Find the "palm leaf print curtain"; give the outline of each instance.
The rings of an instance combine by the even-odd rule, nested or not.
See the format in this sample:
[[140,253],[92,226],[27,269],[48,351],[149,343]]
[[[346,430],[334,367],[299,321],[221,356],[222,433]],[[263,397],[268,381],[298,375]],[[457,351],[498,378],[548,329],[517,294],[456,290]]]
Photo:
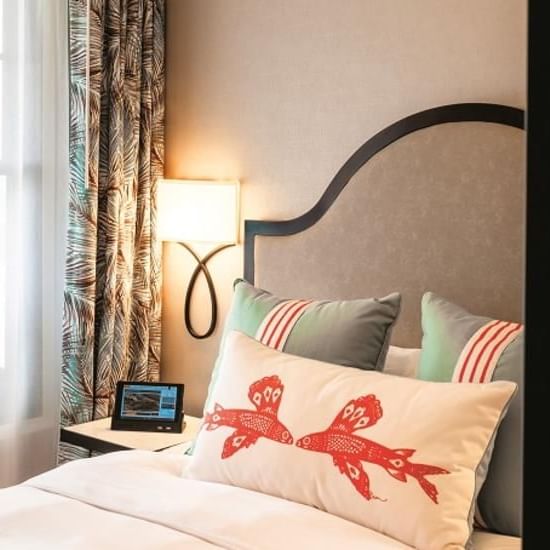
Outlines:
[[[110,415],[117,380],[157,380],[159,373],[160,349],[160,249],[156,237],[156,181],[163,173],[164,143],[164,0],[69,0],[70,82],[70,168],[71,172],[67,263],[66,267],[61,420],[63,425],[83,422]],[[81,454],[77,449],[64,445],[60,452],[61,461]]]

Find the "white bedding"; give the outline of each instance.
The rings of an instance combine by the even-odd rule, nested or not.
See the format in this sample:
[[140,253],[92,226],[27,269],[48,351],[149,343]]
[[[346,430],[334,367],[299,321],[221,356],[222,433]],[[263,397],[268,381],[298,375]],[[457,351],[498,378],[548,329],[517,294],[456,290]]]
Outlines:
[[[122,451],[92,459],[76,461],[32,479],[21,485],[0,491],[0,548],[12,550],[77,548],[83,550],[131,548],[135,550],[204,549],[223,548],[244,550],[305,549],[310,548],[323,549],[370,550],[405,549],[409,547],[363,527],[307,506],[235,487],[181,478],[182,455],[134,451]],[[521,547],[519,539],[476,533],[474,543],[475,550],[515,550]]]

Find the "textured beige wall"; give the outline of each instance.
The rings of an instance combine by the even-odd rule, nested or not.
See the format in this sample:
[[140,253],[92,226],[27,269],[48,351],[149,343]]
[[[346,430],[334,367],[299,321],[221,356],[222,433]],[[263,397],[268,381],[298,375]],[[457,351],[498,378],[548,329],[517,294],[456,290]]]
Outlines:
[[[290,218],[302,213],[316,201],[333,175],[353,151],[380,128],[410,113],[441,104],[464,101],[490,101],[525,107],[526,0],[180,0],[167,0],[167,58],[166,175],[175,178],[239,178],[242,183],[242,218]],[[194,341],[183,328],[183,293],[191,268],[185,251],[176,245],[164,245],[163,349],[162,378],[186,382],[186,411],[199,414],[219,341],[220,329],[210,340]],[[211,268],[217,284],[222,316],[227,310],[233,279],[241,274],[242,252],[240,246],[213,259]],[[204,289],[199,285],[194,308],[198,328],[207,323]]]

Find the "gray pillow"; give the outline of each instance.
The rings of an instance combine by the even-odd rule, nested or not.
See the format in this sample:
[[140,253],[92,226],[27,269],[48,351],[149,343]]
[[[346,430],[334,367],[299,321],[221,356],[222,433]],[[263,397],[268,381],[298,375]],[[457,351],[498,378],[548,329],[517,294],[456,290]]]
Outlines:
[[[401,296],[397,292],[382,298],[372,298],[342,301],[291,300],[278,297],[264,290],[255,287],[242,279],[235,281],[232,305],[225,324],[220,350],[223,350],[225,335],[235,329],[273,348],[295,355],[367,370],[382,370],[390,339],[391,332],[400,310]],[[220,357],[218,357],[212,375],[205,407],[209,404],[209,399],[216,381]]]
[[518,391],[514,397],[496,435],[494,448],[486,479],[478,498],[478,521],[489,529],[508,535],[520,536],[522,477],[521,443],[523,389],[523,326],[518,323],[498,321],[473,314],[428,291],[422,298],[422,325],[423,333],[421,357],[417,377],[424,380],[482,383],[494,380],[509,380],[518,384]]

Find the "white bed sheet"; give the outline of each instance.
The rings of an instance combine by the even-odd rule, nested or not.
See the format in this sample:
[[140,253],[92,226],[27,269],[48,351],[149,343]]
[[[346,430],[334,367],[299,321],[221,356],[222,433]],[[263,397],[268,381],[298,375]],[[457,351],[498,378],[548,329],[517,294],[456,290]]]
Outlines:
[[[175,453],[155,453],[143,451],[124,451],[86,460],[76,461],[30,480],[24,484],[0,491],[0,548],[8,550],[60,549],[105,550],[127,548],[164,550],[179,549],[202,550],[220,548],[243,550],[308,549],[324,550],[341,549],[398,550],[410,547],[363,527],[312,508],[267,495],[234,487],[181,478],[182,456]],[[475,550],[520,550],[520,539],[477,533],[473,542]]]

